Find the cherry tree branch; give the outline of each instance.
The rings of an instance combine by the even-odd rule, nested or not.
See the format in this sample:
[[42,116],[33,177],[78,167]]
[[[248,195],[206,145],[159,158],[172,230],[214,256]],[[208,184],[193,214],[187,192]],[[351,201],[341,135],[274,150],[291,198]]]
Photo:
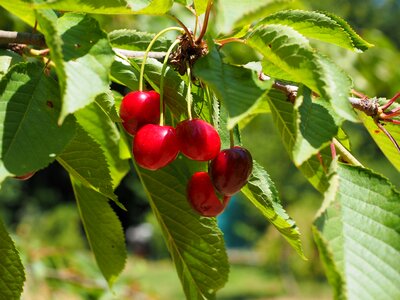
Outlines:
[[[43,35],[35,33],[22,32],[8,31],[0,30],[0,48],[18,49],[22,49],[26,45],[39,46],[37,47],[43,48],[47,47],[45,40]],[[117,48],[112,48],[116,53],[121,54],[129,58],[140,58],[144,56],[145,51],[135,51]],[[149,52],[148,57],[159,59],[164,59],[166,52]]]
[[24,44],[42,47],[46,47],[44,36],[40,34],[31,33],[23,32],[8,31],[0,30],[0,45],[5,44]]
[[[12,49],[23,49],[25,45],[37,46],[43,48],[47,46],[43,35],[37,33],[33,33],[9,31],[0,30],[0,47]],[[370,116],[375,116],[378,112],[379,106],[376,101],[372,99],[353,97],[348,97],[349,101],[354,108]],[[273,87],[285,93],[290,101],[294,103],[298,91],[298,87],[277,81],[274,81]],[[128,58],[140,58],[144,56],[144,51],[135,51],[117,48],[112,48],[115,52]],[[167,52],[149,52],[148,57],[159,59],[163,59]],[[261,72],[260,77],[261,80],[268,80],[271,78]],[[47,49],[43,50],[45,54]]]

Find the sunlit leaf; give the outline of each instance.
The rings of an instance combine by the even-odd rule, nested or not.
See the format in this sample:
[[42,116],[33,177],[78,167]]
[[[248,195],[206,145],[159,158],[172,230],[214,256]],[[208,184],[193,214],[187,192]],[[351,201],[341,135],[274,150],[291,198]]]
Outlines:
[[119,154],[120,134],[115,124],[107,115],[96,101],[75,114],[78,122],[84,129],[100,146],[105,156],[112,180],[113,184],[113,188],[116,188],[129,169],[129,164],[127,160],[121,160]]
[[195,12],[196,10],[196,15],[198,15],[198,16],[204,13],[205,13],[207,6],[208,0],[193,0],[194,4]]
[[84,130],[79,126],[77,126],[75,136],[60,155],[56,159],[67,171],[84,185],[97,191],[107,197],[116,200],[116,196],[113,191],[113,185],[109,167],[107,163],[105,155],[99,144]]
[[109,70],[114,58],[114,54],[108,40],[107,34],[101,30],[97,21],[87,15],[68,13],[57,19],[48,15],[47,11],[39,10],[37,16],[48,45],[51,50],[51,57],[57,66],[56,70],[60,81],[63,103],[60,118],[60,123],[69,114],[74,112],[93,102],[97,96],[108,91],[109,87]]
[[0,6],[4,7],[7,10],[11,13],[17,16],[25,22],[31,26],[34,26],[35,22],[35,13],[32,6],[33,6],[31,1],[29,0],[0,0]]
[[223,287],[228,278],[229,267],[222,234],[218,228],[215,218],[202,217],[194,212],[186,198],[186,185],[194,170],[198,171],[205,167],[191,162],[180,156],[175,162],[164,168],[155,172],[137,169],[154,213],[161,227],[168,248],[172,256],[187,299],[215,299],[215,294],[217,290]]
[[387,179],[366,169],[338,163],[340,164],[335,165],[330,181],[330,188],[326,193],[323,205],[314,224],[313,230],[323,263],[327,269],[328,279],[333,287],[336,299],[396,299],[400,297],[400,193],[396,191]]
[[[273,3],[277,3],[280,1],[272,0],[260,0],[256,1],[252,0],[219,0],[214,6],[217,12],[216,17],[216,28],[219,32],[226,33],[231,31],[234,27],[238,27],[240,23],[241,24],[246,25],[259,17],[265,16],[265,13],[273,12],[275,10],[268,10],[268,8],[272,8]],[[278,10],[283,7],[277,5],[276,9]],[[246,24],[242,24],[245,22],[246,20]]]
[[[372,118],[360,112],[359,115],[364,124],[366,128],[375,142],[387,158],[398,171],[400,171],[400,154],[395,145],[391,142],[389,138],[375,123]],[[397,143],[400,144],[400,125],[396,125],[388,122],[385,122],[384,128],[386,129]],[[380,106],[388,101],[385,99],[378,99]],[[400,106],[400,105],[393,104],[389,109],[393,109]],[[396,120],[400,121],[399,116]]]
[[223,62],[221,57],[217,50],[213,49],[208,55],[198,61],[195,65],[194,70],[194,74],[207,84],[216,94],[229,111],[228,129],[232,128],[239,122],[250,114],[258,107],[258,102],[262,101],[263,98],[272,85],[272,80],[268,81],[260,81],[256,72],[245,68],[227,64]]
[[81,0],[77,1],[73,0],[45,0],[44,3],[36,4],[36,7],[41,8],[49,8],[59,10],[75,12],[81,12],[103,14],[151,14],[158,15],[165,14],[171,7],[174,1],[170,0]]
[[[111,45],[118,48],[137,51],[145,51],[148,46],[155,35],[150,33],[144,32],[140,32],[135,30],[127,29],[121,29],[119,30],[114,30],[108,34],[110,41]],[[154,43],[151,49],[153,51],[166,51],[169,47],[171,45],[171,41],[165,38],[159,37]]]
[[311,96],[311,91],[305,88],[301,96],[296,99],[295,108],[295,114],[297,121],[297,128],[296,141],[293,147],[293,160],[296,165],[300,165],[314,155],[318,153],[321,149],[330,144],[331,140],[338,134],[338,128],[333,118],[327,109],[316,101],[312,101]]
[[364,40],[343,20],[337,16],[323,12],[317,12],[298,10],[287,10],[281,11],[267,17],[257,24],[276,24],[287,25],[306,36],[343,47],[349,49],[357,51],[364,51],[373,46]]
[[246,186],[242,188],[242,192],[261,212],[276,228],[304,260],[305,258],[302,245],[300,238],[300,232],[294,221],[290,218],[282,206],[278,193],[274,184],[265,170],[254,161],[253,164],[253,172]]
[[[296,113],[293,104],[289,101],[283,93],[275,90],[271,90],[268,95],[268,99],[274,123],[280,134],[284,145],[291,159],[293,160],[293,150],[296,143],[297,134],[298,128],[297,130]],[[321,192],[323,192],[328,188],[327,167],[329,166],[331,159],[329,156],[330,151],[324,148],[320,153],[320,155],[314,155],[302,163],[301,165],[297,166],[299,169],[315,188]]]
[[[274,65],[275,70],[281,69],[283,74],[290,74],[289,80],[302,83],[318,94],[324,99],[331,102],[333,108],[337,114],[343,118],[356,122],[358,121],[355,113],[348,100],[348,96],[352,85],[351,81],[348,76],[336,65],[332,61],[317,53],[310,45],[308,40],[297,31],[285,25],[268,24],[259,26],[248,36],[247,43],[255,49],[264,55],[264,59]],[[268,74],[274,77],[278,74]]]
[[111,78],[113,81],[123,85],[127,87],[133,91],[135,90],[139,90],[139,71],[131,66],[129,62],[115,55],[115,59],[111,66],[110,73]]
[[63,150],[75,134],[75,122],[74,118],[68,118],[61,127],[57,123],[61,107],[58,84],[53,78],[45,75],[43,65],[34,63],[22,63],[13,67],[2,79],[0,83],[0,146],[1,152],[0,156],[4,166],[10,173],[20,176],[45,167],[53,161]]
[[7,72],[10,67],[20,62],[24,62],[21,56],[10,50],[4,49],[0,49],[0,80]]
[[117,277],[122,271],[125,265],[127,255],[123,230],[120,222],[117,216],[109,204],[106,197],[83,185],[73,177],[71,177],[74,192],[81,219],[91,248],[93,252],[98,265],[103,275],[111,287]]
[[234,25],[236,28],[241,27],[264,18],[269,15],[277,11],[279,11],[290,7],[294,1],[292,0],[271,0],[269,1],[263,1],[264,5],[245,13],[236,21]]
[[24,269],[20,259],[18,251],[16,249],[13,241],[10,237],[2,221],[0,220],[0,288],[0,299],[15,300],[20,299],[25,279]]

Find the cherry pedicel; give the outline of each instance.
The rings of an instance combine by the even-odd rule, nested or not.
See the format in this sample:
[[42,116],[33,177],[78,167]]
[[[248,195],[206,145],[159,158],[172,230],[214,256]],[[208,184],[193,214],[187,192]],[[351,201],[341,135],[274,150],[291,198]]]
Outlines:
[[218,192],[225,195],[232,195],[239,191],[246,183],[252,171],[252,166],[253,166],[251,154],[247,149],[237,146],[221,151],[215,159],[211,162],[209,170],[210,176],[214,185]]
[[194,210],[203,216],[210,217],[214,217],[222,213],[226,206],[230,198],[229,196],[218,196],[215,190],[208,173],[206,172],[196,172],[191,178],[188,183],[187,188],[187,196],[190,203]]
[[190,119],[181,122],[177,125],[176,130],[181,152],[186,156],[191,159],[199,161],[207,161],[212,159],[218,155],[221,145],[221,141],[218,133],[212,125],[200,119]]
[[123,99],[121,104],[120,111],[120,116],[123,122],[122,123],[126,131],[132,135],[135,135],[139,129],[143,126],[147,124],[158,124],[160,119],[160,96],[157,92],[152,90],[153,91],[136,91],[128,93]]
[[133,140],[133,155],[138,165],[149,170],[157,170],[167,165],[175,159],[179,152],[179,147],[174,127],[169,126],[165,126],[150,124],[148,124],[139,129]]

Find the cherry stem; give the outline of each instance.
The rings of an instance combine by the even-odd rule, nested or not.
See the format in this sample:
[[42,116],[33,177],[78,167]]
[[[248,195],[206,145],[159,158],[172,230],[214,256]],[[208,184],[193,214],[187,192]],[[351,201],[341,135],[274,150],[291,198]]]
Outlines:
[[335,159],[337,155],[335,145],[333,142],[330,144],[330,146],[332,159]]
[[188,116],[189,120],[192,120],[192,114],[191,110],[192,104],[191,85],[191,70],[189,65],[187,62],[187,67],[188,85],[186,98],[187,104]]
[[164,59],[163,64],[161,71],[160,78],[160,86],[159,90],[160,98],[160,121],[159,125],[162,126],[164,125],[164,86],[165,72],[166,70],[169,57],[172,51],[175,47],[180,41],[181,40],[177,39],[172,44],[167,51]]
[[209,0],[207,6],[206,10],[203,24],[202,29],[199,36],[196,40],[196,43],[199,43],[203,38],[207,30],[208,23],[209,17],[213,3],[213,1],[211,0]]
[[317,152],[316,157],[317,155],[317,159],[319,160],[320,165],[321,165],[324,172],[324,173],[328,173],[328,171],[323,160],[323,158],[320,152]]
[[377,121],[375,121],[376,125],[378,126],[380,130],[382,130],[385,134],[390,140],[394,145],[398,151],[399,153],[400,151],[400,147],[397,142],[393,137],[386,129],[387,128],[383,128],[385,127]]
[[360,98],[365,99],[369,99],[367,98],[369,97],[364,94],[360,92],[353,89],[351,91],[352,94]]
[[400,121],[398,120],[388,119],[383,120],[386,122],[394,123],[392,124],[400,125]]
[[199,18],[196,13],[195,18],[195,22],[194,31],[193,35],[195,36],[197,32],[197,30],[199,23]]
[[361,162],[360,162],[341,144],[335,137],[332,141],[332,142],[336,148],[340,155],[343,160],[355,166],[362,166]]
[[221,47],[229,43],[235,42],[244,43],[246,42],[242,39],[238,38],[231,37],[233,38],[228,38],[216,41],[216,43],[220,44]]
[[386,110],[387,108],[391,106],[391,104],[395,102],[400,96],[400,92],[398,92],[395,96],[388,101],[385,105],[381,106],[382,111]]
[[229,130],[230,138],[230,148],[233,148],[235,145],[234,140],[234,136],[233,129],[231,129]]
[[378,116],[382,119],[390,119],[392,118],[400,115],[400,107],[398,107],[386,113],[382,113]]
[[174,20],[180,25],[187,35],[189,39],[191,45],[194,46],[195,44],[191,33],[184,23],[178,19],[175,15],[169,14],[167,15]]
[[144,69],[147,59],[149,53],[152,47],[159,37],[165,33],[169,31],[175,30],[183,32],[182,31],[183,29],[179,27],[169,27],[165,29],[156,34],[148,46],[144,54],[142,63],[140,71],[139,84],[139,91],[143,91],[143,85]]

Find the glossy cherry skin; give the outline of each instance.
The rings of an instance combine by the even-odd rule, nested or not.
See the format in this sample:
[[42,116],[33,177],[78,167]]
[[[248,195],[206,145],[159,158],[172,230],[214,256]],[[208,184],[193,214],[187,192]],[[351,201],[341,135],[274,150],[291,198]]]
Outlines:
[[207,161],[212,159],[217,156],[220,150],[221,144],[220,136],[214,127],[210,124],[200,119],[193,119],[191,120],[186,120],[181,122],[177,125],[176,130],[181,152],[190,159],[200,161]]
[[158,124],[160,117],[160,96],[157,92],[153,91],[135,91],[127,94],[123,99],[121,103],[120,110],[120,118],[123,120],[122,124],[127,132],[133,135],[143,126],[147,124]]
[[197,172],[193,174],[187,185],[187,196],[190,203],[194,210],[198,212],[200,215],[208,217],[214,217],[222,213],[227,205],[230,198],[229,196],[218,196],[215,190],[208,173],[206,172]]
[[133,155],[138,165],[149,170],[157,170],[167,165],[175,159],[179,152],[179,147],[174,127],[168,126],[163,126],[151,124],[148,124],[139,129],[133,140]]
[[253,163],[251,154],[247,149],[237,146],[221,151],[215,159],[210,164],[209,173],[216,190],[222,194],[231,196],[240,190],[246,183],[252,171]]

